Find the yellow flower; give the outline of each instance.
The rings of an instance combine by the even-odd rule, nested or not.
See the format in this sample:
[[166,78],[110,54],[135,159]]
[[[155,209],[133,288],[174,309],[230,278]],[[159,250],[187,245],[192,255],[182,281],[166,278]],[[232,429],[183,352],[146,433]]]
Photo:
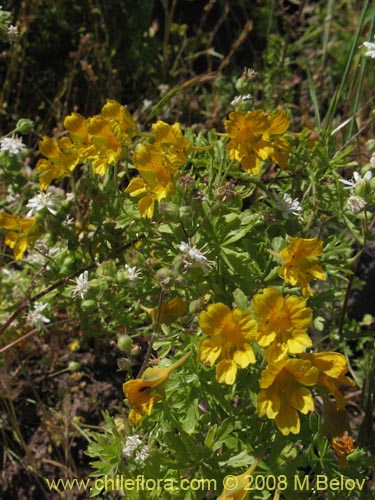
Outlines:
[[298,434],[300,430],[300,420],[297,410],[302,413],[305,414],[314,410],[314,402],[311,392],[304,386],[312,386],[316,384],[319,376],[319,370],[307,360],[295,359],[285,359],[279,362],[269,365],[262,373],[260,384],[261,389],[257,399],[257,410],[260,417],[265,415],[270,419],[274,419],[277,426],[283,435],[288,435],[289,433]]
[[306,307],[306,300],[302,298],[294,296],[284,297],[278,290],[271,288],[266,288],[262,294],[255,295],[253,299],[253,309],[255,314],[258,318],[258,330],[257,343],[262,347],[269,347],[266,351],[266,358],[269,363],[278,361],[285,357],[288,353],[292,354],[301,353],[308,347],[312,347],[312,342],[306,331],[312,320],[312,312],[311,308]]
[[129,422],[133,425],[140,425],[143,413],[150,415],[155,402],[165,397],[165,386],[169,379],[171,372],[180,366],[192,354],[189,352],[182,357],[182,358],[166,368],[147,368],[140,379],[133,379],[128,381],[123,384],[123,391],[126,398],[126,403],[132,408],[129,414]]
[[37,221],[34,217],[26,218],[22,218],[18,216],[5,213],[0,213],[0,227],[9,231],[5,237],[5,244],[13,250],[13,254],[16,260],[21,260],[28,246],[30,246],[34,244],[38,237],[38,228],[39,226]]
[[125,106],[120,105],[116,100],[107,100],[101,111],[102,116],[109,122],[114,135],[121,144],[126,145],[131,144],[131,139],[135,136],[139,134],[136,123],[135,122]]
[[183,135],[179,123],[174,123],[172,126],[160,120],[151,126],[157,143],[158,143],[169,165],[173,167],[177,167],[186,164],[187,159],[187,155],[191,150],[191,143]]
[[310,286],[308,282],[309,278],[325,280],[326,276],[322,268],[318,263],[318,258],[323,254],[322,244],[324,243],[316,238],[307,239],[294,237],[289,239],[289,243],[280,253],[275,255],[284,261],[278,272],[279,276],[283,278],[285,282],[294,286],[300,284],[303,296],[312,296],[313,294]]
[[256,463],[251,466],[247,471],[240,475],[234,476],[235,475],[226,476],[223,481],[224,489],[220,496],[216,500],[246,500],[248,497],[250,489],[249,486],[252,473],[258,463],[256,459]]
[[77,113],[73,113],[65,118],[64,125],[68,131],[71,139],[77,148],[78,154],[81,162],[89,161],[92,165],[95,173],[104,176],[109,165],[115,163],[123,157],[123,147],[130,144],[132,138],[138,133],[136,125],[126,108],[116,101],[108,100],[101,110],[101,114],[86,119],[81,115]]
[[166,165],[164,161],[165,159],[158,144],[142,144],[136,151],[134,155],[134,165],[139,171],[142,177],[132,179],[125,191],[133,197],[146,193],[138,202],[139,210],[142,216],[150,218],[153,216],[155,201],[160,201],[174,192],[174,186],[172,177],[176,170],[173,165]]
[[279,111],[273,116],[267,114],[262,110],[256,110],[244,114],[240,111],[230,112],[229,119],[224,122],[230,140],[227,146],[229,153],[229,157],[240,162],[242,167],[248,172],[257,175],[259,172],[260,161],[270,158],[282,168],[286,168],[290,149],[288,142],[283,138],[278,136],[286,132],[289,125],[289,119],[285,111]]
[[335,398],[338,410],[345,408],[345,400],[338,388],[342,385],[347,385],[354,386],[354,382],[350,378],[346,376],[348,369],[346,359],[344,355],[336,352],[322,352],[320,353],[305,353],[301,354],[301,357],[310,361],[312,365],[316,366],[319,371],[319,378],[316,384],[318,389],[324,394],[331,393]]
[[73,143],[72,143],[68,137],[64,137],[57,141],[45,136],[39,143],[40,152],[48,159],[41,159],[37,162],[36,169],[40,174],[39,182],[41,190],[46,190],[54,179],[69,176],[79,162],[79,158]]
[[221,383],[225,383],[230,385],[235,382],[238,367],[245,368],[251,363],[255,363],[255,356],[250,342],[254,341],[256,337],[257,327],[256,321],[252,319],[250,313],[237,309],[232,310],[227,306],[221,303],[208,305],[207,311],[200,312],[199,321],[199,325],[203,332],[211,338],[200,340],[198,352],[198,359],[211,367],[218,359],[219,361],[216,367],[216,380]]
[[[187,309],[186,303],[181,297],[177,297],[167,302],[163,303],[161,312],[160,317],[160,324],[169,324],[176,320],[178,317],[182,316],[186,313]],[[158,312],[158,308],[149,308],[141,306],[143,310],[147,312],[152,318],[154,322],[156,321]]]

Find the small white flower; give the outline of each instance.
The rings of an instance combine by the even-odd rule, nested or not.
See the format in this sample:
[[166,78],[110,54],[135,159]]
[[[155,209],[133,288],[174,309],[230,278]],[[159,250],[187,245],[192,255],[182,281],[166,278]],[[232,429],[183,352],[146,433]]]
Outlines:
[[149,449],[147,445],[143,445],[142,441],[137,434],[132,436],[128,436],[126,440],[126,444],[122,451],[123,457],[127,459],[133,459],[137,462],[144,462],[148,458],[150,454]]
[[370,163],[371,167],[375,169],[375,153],[373,154],[372,155],[370,159]]
[[145,110],[149,108],[153,105],[153,101],[148,99],[144,99],[142,102],[142,109]]
[[160,92],[161,97],[162,96],[168,92],[170,88],[168,84],[159,84],[158,87],[157,87]]
[[178,246],[179,251],[183,254],[185,260],[184,261],[185,268],[189,268],[193,264],[195,264],[206,272],[209,270],[213,263],[206,258],[205,253],[208,253],[201,250],[199,250],[194,246],[192,246],[185,242],[181,242]]
[[66,227],[67,227],[74,224],[74,218],[69,215],[68,214],[62,223],[63,226]]
[[357,196],[350,196],[347,201],[347,205],[350,211],[357,215],[366,205],[366,201],[361,198]]
[[375,59],[375,42],[364,42],[363,44],[366,48],[368,50],[365,54],[366,57],[370,57],[374,59]]
[[8,26],[7,37],[9,42],[12,42],[16,40],[19,36],[19,32],[17,27],[12,25],[10,25]]
[[43,303],[39,302],[35,304],[34,304],[33,308],[30,310],[27,316],[27,322],[29,323],[36,328],[40,330],[44,328],[45,324],[50,323],[50,319],[43,315],[42,313],[47,306],[48,308],[48,303]]
[[88,272],[87,270],[80,274],[75,280],[71,280],[75,285],[72,289],[72,297],[75,298],[78,296],[83,300],[89,288]]
[[5,199],[5,202],[9,204],[14,202],[20,199],[21,195],[13,190],[10,186],[8,189],[8,193]]
[[136,266],[129,266],[128,264],[124,264],[126,265],[124,266],[127,273],[127,277],[130,282],[134,282],[138,280],[141,273],[141,269],[140,271]]
[[302,206],[297,198],[293,200],[291,196],[287,193],[285,193],[282,198],[278,193],[272,193],[276,201],[276,208],[282,212],[283,219],[289,219],[289,215],[293,215],[300,216],[302,211]]
[[16,156],[20,154],[26,150],[27,149],[25,145],[24,143],[23,145],[22,139],[17,136],[14,136],[10,137],[4,137],[0,139],[0,151],[3,152],[7,152],[11,156]]
[[30,209],[27,214],[27,218],[31,216],[36,212],[41,211],[46,208],[52,215],[56,215],[57,211],[53,207],[55,206],[56,200],[51,197],[51,193],[41,191],[41,192],[29,200],[26,207]]
[[252,94],[249,94],[245,95],[239,95],[235,96],[233,100],[232,99],[231,104],[233,107],[237,107],[240,105],[244,102],[250,101],[254,99],[253,98]]
[[75,198],[75,194],[71,192],[72,193],[67,193],[66,196],[66,200],[69,202],[73,201]]
[[353,172],[353,178],[350,180],[343,179],[339,179],[340,181],[348,187],[343,188],[346,189],[354,189],[362,180],[366,180],[368,181],[372,178],[372,174],[369,170],[364,176],[362,179],[361,175],[357,172]]

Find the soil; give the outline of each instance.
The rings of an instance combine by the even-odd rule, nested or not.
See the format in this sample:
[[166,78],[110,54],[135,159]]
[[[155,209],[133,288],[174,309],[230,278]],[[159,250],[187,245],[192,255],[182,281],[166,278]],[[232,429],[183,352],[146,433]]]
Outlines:
[[[115,416],[125,409],[123,401],[122,384],[125,378],[123,372],[118,371],[117,361],[121,354],[111,341],[92,341],[77,352],[72,352],[67,348],[71,336],[62,332],[32,336],[25,344],[8,350],[5,357],[5,366],[0,367],[0,451],[1,455],[0,500],[40,500],[46,498],[53,500],[62,498],[78,500],[89,498],[89,491],[76,491],[60,493],[48,490],[45,479],[74,478],[86,479],[93,470],[89,464],[92,459],[84,454],[88,443],[78,430],[100,425],[104,422],[102,412],[107,409]],[[80,370],[73,372],[61,370],[72,361],[80,362]],[[109,499],[120,498],[116,494],[105,497]]]

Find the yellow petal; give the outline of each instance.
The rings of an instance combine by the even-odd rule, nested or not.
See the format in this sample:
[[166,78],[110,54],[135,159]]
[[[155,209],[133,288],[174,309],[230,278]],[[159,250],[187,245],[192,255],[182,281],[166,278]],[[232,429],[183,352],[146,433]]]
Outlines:
[[311,393],[307,388],[302,387],[292,390],[287,393],[287,398],[290,405],[297,410],[304,414],[314,411],[314,401]]
[[233,360],[222,359],[218,364],[216,368],[216,380],[220,383],[224,383],[229,385],[233,385],[235,381],[237,372],[237,365]]
[[280,410],[280,399],[278,395],[274,391],[270,390],[261,390],[258,395],[257,400],[257,411],[260,416],[266,416],[270,419],[274,419],[277,415]]
[[217,303],[215,304],[211,304],[207,307],[207,311],[201,312],[199,318],[199,325],[203,332],[207,335],[216,335],[221,332],[222,328],[222,323],[226,317],[232,313],[229,307],[222,303]]
[[283,110],[279,110],[275,115],[269,117],[270,122],[271,124],[270,129],[270,133],[273,134],[282,134],[286,132],[290,124],[290,121],[287,113]]
[[220,355],[221,351],[221,346],[210,339],[204,339],[200,341],[198,351],[198,357],[199,361],[212,366]]
[[282,407],[275,418],[275,422],[277,426],[283,435],[296,434],[300,433],[300,420],[297,411],[290,407]]
[[138,205],[139,211],[142,217],[151,218],[153,217],[154,211],[154,204],[155,202],[153,197],[149,195],[146,196],[144,196],[140,201],[139,199]]
[[238,350],[234,352],[233,357],[233,361],[235,361],[240,368],[245,368],[250,364],[255,363],[256,360],[254,352],[252,347],[248,344],[244,344],[243,348]]

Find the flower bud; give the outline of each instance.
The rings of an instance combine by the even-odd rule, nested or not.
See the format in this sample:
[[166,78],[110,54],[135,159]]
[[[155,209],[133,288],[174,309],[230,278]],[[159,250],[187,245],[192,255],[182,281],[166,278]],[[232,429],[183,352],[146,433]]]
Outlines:
[[129,335],[125,334],[118,336],[117,343],[118,349],[123,352],[130,352],[132,345],[133,342],[131,337]]
[[253,81],[256,76],[256,72],[252,69],[249,69],[245,68],[241,76],[237,81],[235,85],[237,90],[240,94],[245,95],[251,94],[251,92],[253,88]]
[[70,361],[68,365],[68,370],[72,372],[76,372],[80,370],[81,366],[79,362],[75,361]]
[[361,198],[365,200],[371,195],[372,190],[371,185],[371,180],[373,179],[369,179],[363,178],[357,185],[355,188],[355,194]]
[[116,265],[114,261],[112,260],[108,260],[103,262],[97,267],[96,272],[96,276],[99,277],[114,277],[116,273]]
[[179,219],[179,208],[176,204],[169,202],[163,202],[159,204],[159,209],[162,214],[167,216],[168,220],[172,221],[173,222],[177,222]]
[[34,122],[31,120],[26,118],[22,118],[17,121],[15,131],[21,133],[22,135],[26,135],[30,133],[33,130],[34,126]]

